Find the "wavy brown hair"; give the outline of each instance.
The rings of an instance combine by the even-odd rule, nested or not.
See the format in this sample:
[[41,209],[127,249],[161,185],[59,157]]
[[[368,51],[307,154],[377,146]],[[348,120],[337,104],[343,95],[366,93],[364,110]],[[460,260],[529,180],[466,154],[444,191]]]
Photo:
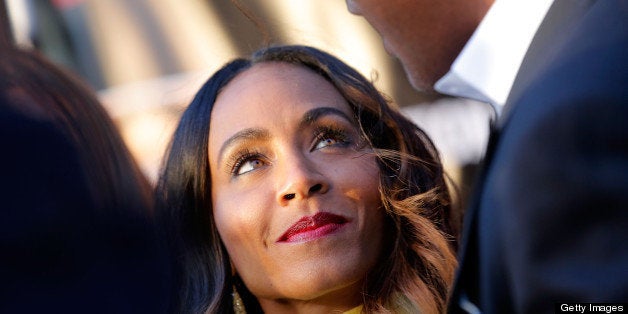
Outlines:
[[258,303],[238,279],[232,278],[228,255],[219,237],[212,214],[210,176],[207,152],[211,110],[220,91],[236,76],[255,64],[269,62],[283,62],[305,67],[320,75],[333,84],[348,102],[366,140],[377,154],[380,171],[380,190],[382,203],[386,211],[384,239],[387,243],[377,265],[367,276],[363,290],[365,312],[378,312],[419,309],[426,313],[444,312],[449,288],[452,283],[456,261],[454,254],[459,222],[453,219],[453,207],[444,172],[437,151],[428,136],[387,101],[368,80],[348,65],[328,53],[307,46],[280,46],[267,48],[254,53],[251,59],[238,59],[230,62],[212,76],[199,91],[183,115],[175,133],[165,160],[157,189],[157,201],[158,213],[169,232],[176,259],[177,286],[174,293],[178,303],[175,312],[200,313],[230,312],[232,308],[231,291],[233,285],[237,285],[249,312],[262,311]]

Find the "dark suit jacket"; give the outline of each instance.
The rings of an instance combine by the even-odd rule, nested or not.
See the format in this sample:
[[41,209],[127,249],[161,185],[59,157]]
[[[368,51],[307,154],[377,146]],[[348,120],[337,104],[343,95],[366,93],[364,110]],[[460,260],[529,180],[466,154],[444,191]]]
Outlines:
[[[557,0],[543,23],[523,64],[496,133],[491,139],[484,171],[479,180],[475,198],[466,214],[460,258],[460,266],[450,303],[449,313],[461,313],[476,310],[486,313],[553,313],[557,302],[628,302],[628,2],[617,0],[579,1],[571,0]],[[556,23],[551,19],[575,8],[577,12]]]

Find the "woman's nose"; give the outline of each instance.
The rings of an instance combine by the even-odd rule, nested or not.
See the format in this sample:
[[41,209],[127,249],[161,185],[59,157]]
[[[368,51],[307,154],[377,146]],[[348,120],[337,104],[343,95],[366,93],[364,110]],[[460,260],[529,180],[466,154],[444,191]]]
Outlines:
[[308,198],[318,194],[323,194],[327,192],[330,186],[330,182],[317,168],[314,162],[306,158],[306,156],[295,156],[286,160],[282,172],[284,177],[278,191],[277,200],[280,204],[284,206],[289,204],[291,200],[300,200]]

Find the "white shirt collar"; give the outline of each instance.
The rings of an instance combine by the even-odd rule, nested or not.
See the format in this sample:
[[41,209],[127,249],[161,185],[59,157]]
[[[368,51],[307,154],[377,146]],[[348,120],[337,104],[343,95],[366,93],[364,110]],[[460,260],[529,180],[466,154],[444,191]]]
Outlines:
[[505,103],[517,73],[530,44],[541,23],[554,0],[536,0],[532,1],[510,0],[496,0],[449,70],[435,85],[435,89],[440,93],[469,98],[492,104],[495,108],[498,114]]

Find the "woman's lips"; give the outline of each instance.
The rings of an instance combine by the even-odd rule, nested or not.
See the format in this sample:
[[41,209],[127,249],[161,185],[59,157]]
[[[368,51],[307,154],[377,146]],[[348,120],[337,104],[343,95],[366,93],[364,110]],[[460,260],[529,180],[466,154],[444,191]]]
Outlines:
[[320,212],[310,217],[303,217],[288,229],[276,242],[304,242],[325,236],[334,232],[348,222],[344,217],[326,212]]

